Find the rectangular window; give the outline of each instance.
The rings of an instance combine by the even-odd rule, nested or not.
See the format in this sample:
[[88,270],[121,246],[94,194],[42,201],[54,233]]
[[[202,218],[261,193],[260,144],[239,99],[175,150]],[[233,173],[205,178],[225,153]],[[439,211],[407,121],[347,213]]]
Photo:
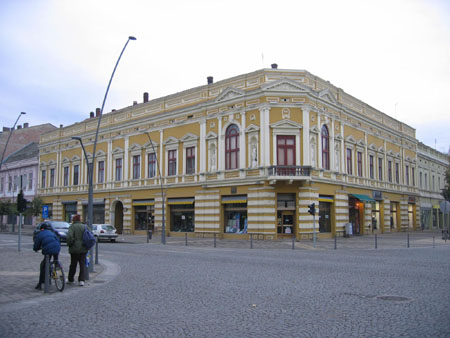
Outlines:
[[349,148],[347,148],[347,159],[346,157],[347,163],[347,174],[351,175],[353,174],[352,169],[352,150]]
[[433,174],[432,179],[432,189],[434,192],[435,188],[435,177]]
[[388,161],[388,181],[391,182],[392,182],[392,161]]
[[374,157],[375,156],[371,155],[369,157],[369,174],[371,179],[374,179]]
[[176,175],[176,150],[169,150],[168,153],[168,176],[171,176]]
[[55,179],[55,169],[53,168],[51,169],[50,170],[50,187],[52,188],[54,187]]
[[411,169],[412,185],[413,186],[415,186],[415,169],[413,166]]
[[33,189],[33,174],[32,172],[28,174],[28,189],[31,190]]
[[46,186],[46,170],[42,170],[41,175],[41,188],[45,188]]
[[[14,180],[13,182],[14,190],[12,191],[17,191],[18,184],[17,186],[18,177],[16,176],[14,176]],[[434,184],[433,185],[434,187]]]
[[140,155],[137,155],[133,156],[133,179],[139,179],[140,177],[140,160],[141,156]]
[[378,180],[382,181],[383,179],[383,160],[384,159],[380,158],[378,160]]
[[64,184],[62,185],[67,186],[68,186],[69,172],[69,167],[64,167],[63,178],[63,182]]
[[195,172],[195,147],[188,147],[190,148],[186,148],[186,174],[194,174]]
[[79,181],[79,165],[74,165],[74,172],[73,181],[73,185],[78,185]]
[[147,177],[150,178],[155,177],[156,173],[156,154],[154,153],[149,153],[148,156],[148,172]]
[[424,188],[423,187],[422,172],[420,172],[419,176],[419,180],[420,188]]
[[407,164],[405,167],[405,181],[406,185],[409,185],[409,167]]
[[362,169],[362,152],[357,152],[357,166],[358,176],[362,177],[363,176]]
[[104,161],[99,161],[98,164],[98,183],[104,183],[104,173],[105,175]]
[[399,170],[399,163],[395,163],[395,167],[396,183],[398,184],[400,183],[399,179],[400,175]]
[[425,188],[427,191],[428,187],[428,182],[427,173],[425,173]]
[[1,177],[0,180],[0,193],[3,193],[4,189],[4,177]]
[[115,162],[116,166],[115,167],[115,181],[121,181],[122,179],[122,158],[117,158]]

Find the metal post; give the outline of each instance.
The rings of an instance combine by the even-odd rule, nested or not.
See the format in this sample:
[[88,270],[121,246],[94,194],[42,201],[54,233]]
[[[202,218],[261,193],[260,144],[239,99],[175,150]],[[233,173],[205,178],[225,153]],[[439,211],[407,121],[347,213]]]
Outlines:
[[253,249],[253,236],[254,235],[250,234],[250,249]]
[[99,241],[97,237],[95,245],[95,264],[99,264],[98,261],[98,243]]
[[337,248],[337,234],[335,234],[334,241],[334,250],[338,249]]
[[433,248],[435,248],[435,236],[433,236]]
[[296,249],[295,248],[295,236],[293,233],[292,240],[292,250]]
[[316,248],[316,236],[315,221],[315,213],[313,216],[313,247]]
[[214,248],[216,248],[216,233],[214,233]]
[[49,289],[50,280],[49,277],[49,260],[50,256],[49,255],[45,255],[45,264],[44,273],[45,279],[44,288],[44,293],[48,293]]
[[375,234],[375,249],[377,249],[377,234]]
[[407,235],[407,248],[411,247],[410,246],[410,243],[409,232]]
[[6,140],[5,146],[3,150],[1,159],[0,160],[0,171],[3,163],[3,162],[7,147],[14,129],[18,121],[21,116],[21,115],[26,114],[25,112],[21,112],[17,118],[13,126],[10,130],[7,141]]
[[19,221],[18,238],[18,250],[20,253],[21,249],[21,236],[22,220],[22,214],[20,211],[19,216]]
[[189,245],[188,244],[188,239],[187,241],[188,235],[186,231],[185,236],[185,246]]

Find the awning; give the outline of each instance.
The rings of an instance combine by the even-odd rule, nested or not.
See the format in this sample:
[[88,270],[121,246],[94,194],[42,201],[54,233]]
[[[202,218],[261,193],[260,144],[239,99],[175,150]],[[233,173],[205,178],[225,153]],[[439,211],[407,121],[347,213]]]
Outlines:
[[146,206],[150,205],[150,206],[154,205],[154,199],[149,199],[147,200],[133,200],[132,205],[135,206]]
[[333,196],[319,196],[319,202],[326,202],[333,203],[334,201],[334,200]]
[[234,196],[223,196],[222,199],[222,203],[225,204],[230,204],[243,203],[247,203],[247,196],[245,195],[238,195]]
[[193,197],[191,198],[169,198],[168,200],[168,204],[171,205],[189,204],[193,204],[195,199]]
[[353,194],[349,195],[352,196],[358,199],[363,202],[375,202],[375,200],[368,196],[363,194]]
[[440,205],[433,205],[433,209],[440,209]]
[[[105,204],[104,199],[93,199],[93,205],[103,205]],[[82,205],[88,205],[88,200],[83,200],[82,203]]]

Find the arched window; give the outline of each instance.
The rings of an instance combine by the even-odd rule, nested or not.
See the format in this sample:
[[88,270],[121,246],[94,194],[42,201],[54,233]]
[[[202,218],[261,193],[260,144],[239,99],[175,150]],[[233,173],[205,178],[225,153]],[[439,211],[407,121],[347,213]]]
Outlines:
[[321,132],[322,144],[322,165],[323,169],[329,170],[330,168],[330,158],[329,147],[330,149],[329,140],[329,134],[328,129],[326,125],[323,125]]
[[234,123],[227,128],[225,137],[225,164],[227,170],[231,169],[235,169],[239,168],[239,129]]

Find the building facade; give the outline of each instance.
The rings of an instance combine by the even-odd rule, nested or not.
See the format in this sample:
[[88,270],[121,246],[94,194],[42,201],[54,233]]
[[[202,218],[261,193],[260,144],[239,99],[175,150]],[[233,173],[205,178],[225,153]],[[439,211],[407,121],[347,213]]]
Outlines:
[[[343,235],[345,230],[359,235],[420,229],[420,194],[418,182],[417,142],[414,129],[373,108],[319,77],[302,70],[282,70],[273,65],[271,69],[265,69],[214,83],[210,77],[206,85],[150,101],[144,92],[144,102],[102,115],[94,169],[94,223],[111,223],[122,233],[144,233],[148,229],[161,231],[164,215],[166,230],[169,235],[192,233],[196,235],[246,238],[250,233],[262,239],[272,239],[295,236],[298,240],[311,238],[315,232],[322,237]],[[92,115],[86,120],[43,135],[40,142],[39,190],[54,219],[69,220],[72,214],[79,213],[86,219],[88,182],[86,161],[79,143],[73,136],[82,137],[88,158],[92,158],[93,144],[99,116]],[[308,206],[313,203],[319,209],[315,218],[308,213]]]
[[449,229],[449,212],[450,208],[443,206],[444,199],[441,193],[445,186],[446,173],[449,163],[449,155],[446,155],[419,142],[417,147],[419,181],[421,225],[422,229]]

